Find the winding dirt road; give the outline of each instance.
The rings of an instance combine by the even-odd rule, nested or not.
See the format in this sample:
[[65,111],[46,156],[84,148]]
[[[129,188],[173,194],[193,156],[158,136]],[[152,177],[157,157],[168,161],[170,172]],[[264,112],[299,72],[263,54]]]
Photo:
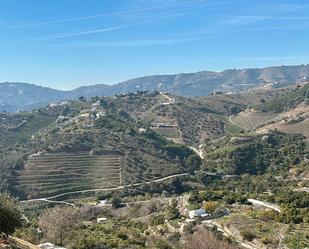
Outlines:
[[74,206],[74,204],[63,201],[53,201],[53,199],[73,194],[85,193],[92,192],[111,191],[114,191],[123,189],[126,187],[135,186],[139,186],[143,184],[148,184],[160,182],[168,180],[174,178],[184,176],[186,176],[190,173],[183,173],[179,174],[176,174],[164,177],[154,180],[145,182],[141,182],[132,184],[124,185],[116,187],[110,188],[86,189],[88,190],[85,190],[68,192],[49,197],[32,199],[20,201],[20,203],[36,202],[37,201],[49,202],[63,204]]

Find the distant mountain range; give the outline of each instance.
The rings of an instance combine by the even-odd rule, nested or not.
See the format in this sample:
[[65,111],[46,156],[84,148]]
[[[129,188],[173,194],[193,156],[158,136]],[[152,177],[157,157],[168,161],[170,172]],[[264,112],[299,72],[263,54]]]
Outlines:
[[206,96],[215,91],[232,92],[237,92],[249,89],[259,85],[268,84],[274,87],[279,87],[284,86],[309,79],[309,65],[286,66],[270,67],[259,69],[236,69],[226,70],[221,72],[205,71],[194,73],[184,73],[172,75],[163,75],[147,76],[129,80],[117,84],[111,85],[102,84],[80,87],[70,91],[63,91],[31,84],[11,82],[0,83],[0,111],[11,111],[28,110],[56,101],[71,99],[76,99],[81,96],[87,97],[100,96],[109,96],[122,93],[142,91],[152,91],[156,90],[173,93],[177,95],[189,97],[198,96]]

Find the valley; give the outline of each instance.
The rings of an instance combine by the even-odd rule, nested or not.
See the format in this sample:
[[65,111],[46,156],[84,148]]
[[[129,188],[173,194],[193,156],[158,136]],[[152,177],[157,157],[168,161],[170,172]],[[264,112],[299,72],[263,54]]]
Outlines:
[[[272,89],[256,89],[235,94],[220,93],[204,97],[187,98],[157,91],[152,92],[142,91],[105,97],[82,98],[45,106],[31,112],[2,113],[0,127],[1,139],[1,189],[8,191],[19,199],[19,205],[27,218],[33,223],[16,231],[17,237],[36,243],[34,230],[38,227],[49,229],[52,225],[46,225],[42,220],[52,215],[63,221],[58,215],[66,211],[75,221],[66,229],[71,231],[64,243],[70,249],[73,238],[79,238],[75,243],[81,247],[88,243],[104,242],[112,248],[117,244],[125,247],[133,244],[141,248],[150,247],[159,248],[159,242],[171,249],[173,244],[185,249],[192,235],[202,233],[215,237],[218,244],[222,243],[234,248],[277,248],[281,246],[291,249],[297,248],[295,242],[298,236],[302,246],[309,242],[306,233],[300,233],[300,226],[307,231],[308,217],[308,193],[296,189],[306,189],[308,185],[308,136],[307,132],[308,110],[308,84]],[[45,239],[54,240],[56,244],[64,244],[58,238],[45,233]],[[205,215],[189,216],[198,210],[204,210]],[[123,233],[128,233],[132,239],[128,240]],[[120,231],[110,231],[116,225]],[[97,219],[105,220],[101,225]],[[93,238],[88,242],[89,233]],[[145,237],[145,230],[150,236]],[[82,220],[83,226],[76,218]]]

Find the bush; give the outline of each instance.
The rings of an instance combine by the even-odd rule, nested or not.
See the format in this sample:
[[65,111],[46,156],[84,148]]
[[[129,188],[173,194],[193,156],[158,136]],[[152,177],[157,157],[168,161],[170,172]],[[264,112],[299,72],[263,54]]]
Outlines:
[[241,235],[244,240],[251,241],[256,238],[256,236],[254,232],[253,231],[245,230],[246,231],[242,231],[241,234]]
[[113,207],[115,208],[119,208],[120,207],[122,202],[121,198],[117,197],[113,197],[111,201]]

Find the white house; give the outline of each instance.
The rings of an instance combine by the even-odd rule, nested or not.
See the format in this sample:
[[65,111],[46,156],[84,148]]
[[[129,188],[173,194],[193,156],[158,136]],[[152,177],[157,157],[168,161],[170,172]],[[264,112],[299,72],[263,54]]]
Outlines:
[[105,200],[100,200],[99,203],[100,206],[104,206],[107,205],[107,199],[103,199]]
[[53,245],[55,244],[49,243],[45,243],[43,244],[38,245],[39,248],[44,249],[66,249],[66,248]]
[[200,209],[190,211],[189,214],[189,218],[192,219],[196,217],[201,217],[205,215],[206,213],[205,209],[204,208],[200,208]]
[[103,217],[101,218],[97,218],[97,223],[101,224],[106,222],[107,220],[107,218]]

